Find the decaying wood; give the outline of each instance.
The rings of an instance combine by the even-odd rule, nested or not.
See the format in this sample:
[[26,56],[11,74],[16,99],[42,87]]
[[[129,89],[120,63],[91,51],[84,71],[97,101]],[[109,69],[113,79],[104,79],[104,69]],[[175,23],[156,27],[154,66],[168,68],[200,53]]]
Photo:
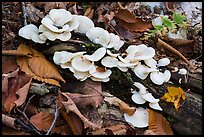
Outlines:
[[[201,135],[202,133],[202,95],[200,95],[192,92],[194,91],[192,90],[193,91],[185,92],[186,100],[182,104],[178,110],[177,112],[173,105],[173,104],[163,101],[158,102],[163,109],[163,112],[169,116],[170,118],[170,124],[174,132],[179,134],[182,135]],[[143,83],[149,90],[153,95],[154,97],[159,98],[165,94],[163,93],[166,93],[165,89],[167,89],[164,87],[168,86],[168,82],[161,86],[163,87],[150,84],[151,82],[144,81]]]

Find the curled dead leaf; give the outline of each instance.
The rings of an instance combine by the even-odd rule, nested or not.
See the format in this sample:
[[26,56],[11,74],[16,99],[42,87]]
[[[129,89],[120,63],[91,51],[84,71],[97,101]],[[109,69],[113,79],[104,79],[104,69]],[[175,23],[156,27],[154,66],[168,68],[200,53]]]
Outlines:
[[65,93],[63,93],[59,91],[58,94],[58,98],[59,106],[63,106],[65,108],[66,112],[67,113],[72,112],[76,114],[77,114],[84,124],[84,128],[88,128],[89,127],[94,130],[98,129],[101,127],[91,122],[83,115],[81,113],[74,102],[73,101],[69,96],[69,94]]
[[132,107],[128,107],[130,106],[123,101],[116,97],[115,97],[109,93],[105,92],[103,92],[104,96],[105,96],[104,101],[105,101],[112,105],[118,106],[123,113],[127,113],[129,115],[133,115],[136,110],[136,108]]
[[124,28],[129,30],[132,31],[137,32],[141,32],[146,31],[152,28],[153,28],[152,24],[153,23],[144,21],[140,18],[135,17],[129,10],[125,9],[121,9],[116,13],[115,17],[119,22],[120,25],[124,27]]
[[161,135],[173,135],[173,132],[169,124],[169,123],[163,115],[153,110],[148,109],[149,117],[149,125],[148,130],[151,130],[154,134]]

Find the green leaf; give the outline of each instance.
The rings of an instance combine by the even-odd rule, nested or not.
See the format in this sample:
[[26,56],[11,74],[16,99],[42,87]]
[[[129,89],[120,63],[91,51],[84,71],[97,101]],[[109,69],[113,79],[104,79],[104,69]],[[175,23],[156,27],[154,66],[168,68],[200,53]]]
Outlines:
[[173,20],[176,24],[180,25],[179,26],[184,24],[184,20],[187,18],[185,16],[175,12],[173,14]]
[[169,19],[166,17],[161,17],[163,24],[167,27],[171,29],[173,29],[175,26],[173,22]]

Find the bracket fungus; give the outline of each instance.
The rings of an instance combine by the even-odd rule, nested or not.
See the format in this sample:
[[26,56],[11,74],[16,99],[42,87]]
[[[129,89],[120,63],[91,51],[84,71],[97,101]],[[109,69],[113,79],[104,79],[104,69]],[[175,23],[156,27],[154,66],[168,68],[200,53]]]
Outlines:
[[178,74],[182,75],[186,75],[187,74],[187,70],[184,68],[180,69],[179,68]]
[[147,110],[141,107],[137,108],[136,109],[136,110],[134,114],[132,115],[131,116],[125,113],[124,112],[124,117],[127,122],[131,124],[135,127],[139,128],[143,128],[148,126],[149,115]]
[[102,47],[98,49],[91,55],[84,55],[84,59],[85,58],[91,61],[98,61],[102,58],[103,58],[106,53],[106,48]]

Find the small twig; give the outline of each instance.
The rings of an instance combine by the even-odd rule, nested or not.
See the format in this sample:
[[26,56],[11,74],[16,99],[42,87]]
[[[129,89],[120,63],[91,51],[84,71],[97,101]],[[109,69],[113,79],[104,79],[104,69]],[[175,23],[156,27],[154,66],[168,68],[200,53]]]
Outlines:
[[177,55],[181,58],[191,67],[192,67],[192,65],[185,56],[184,56],[177,50],[165,42],[163,41],[159,38],[158,39],[157,45],[163,47],[173,53]]
[[119,8],[124,10],[125,9],[120,2],[117,2],[117,3],[119,7]]
[[58,104],[56,100],[55,110],[55,114],[54,119],[50,127],[45,135],[49,135],[52,130],[53,129],[57,119],[59,115],[59,109],[57,104]]
[[24,22],[24,26],[28,25],[27,24],[27,20],[26,17],[27,15],[25,6],[25,2],[21,2],[22,6],[22,10]]
[[39,135],[41,135],[40,131],[31,123],[25,112],[28,106],[28,105],[33,97],[35,96],[35,94],[31,96],[28,100],[28,101],[25,106],[22,112],[19,108],[16,108],[17,111],[23,115],[23,116],[33,129],[33,131],[37,133]]

